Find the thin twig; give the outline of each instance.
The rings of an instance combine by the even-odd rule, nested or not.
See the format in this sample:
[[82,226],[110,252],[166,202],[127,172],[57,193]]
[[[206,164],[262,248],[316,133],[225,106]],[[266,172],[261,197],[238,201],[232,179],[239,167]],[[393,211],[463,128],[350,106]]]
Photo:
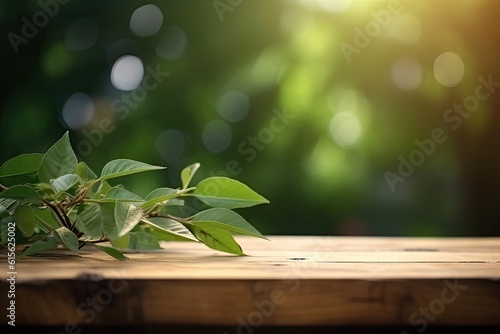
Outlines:
[[56,206],[55,206],[51,203],[47,201],[44,201],[48,207],[50,207],[56,214],[60,221],[63,225],[64,227],[69,228],[69,225],[68,227],[65,220],[61,215],[61,214]]
[[58,207],[65,222],[66,223],[66,227],[71,230],[72,223],[71,222],[65,211],[59,204],[60,203],[56,203],[57,207]]
[[98,240],[88,241],[85,242],[88,243],[94,244],[97,243],[106,242],[110,240],[106,238],[102,238]]
[[71,230],[69,231],[75,232],[75,229],[77,221],[75,218],[75,221],[74,221],[69,229]]

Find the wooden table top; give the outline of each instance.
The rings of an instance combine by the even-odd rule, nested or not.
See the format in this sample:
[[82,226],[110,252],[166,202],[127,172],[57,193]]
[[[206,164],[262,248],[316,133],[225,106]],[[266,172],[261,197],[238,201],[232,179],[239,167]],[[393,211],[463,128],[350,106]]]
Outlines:
[[[239,257],[212,250],[202,244],[182,242],[163,243],[163,250],[148,252],[127,252],[128,261],[118,261],[94,248],[83,248],[79,257],[63,250],[20,259],[16,263],[15,285],[16,325],[141,325],[171,325],[302,326],[403,325],[419,329],[426,325],[500,325],[500,238],[453,238],[268,236],[270,241],[246,237],[236,237],[247,256]],[[5,248],[0,255],[0,260],[6,270],[0,271],[0,309],[8,307],[9,278]]]

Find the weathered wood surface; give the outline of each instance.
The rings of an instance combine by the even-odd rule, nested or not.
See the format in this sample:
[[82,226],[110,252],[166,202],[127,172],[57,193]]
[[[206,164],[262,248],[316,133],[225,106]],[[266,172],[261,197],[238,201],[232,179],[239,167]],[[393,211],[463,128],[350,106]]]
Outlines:
[[[342,326],[385,325],[415,326],[419,329],[426,325],[500,325],[500,238],[305,237],[285,236],[269,236],[270,241],[244,237],[237,238],[248,257],[236,257],[212,250],[201,244],[177,242],[163,244],[165,250],[143,253],[128,252],[129,261],[121,262],[91,248],[83,248],[79,257],[64,251],[20,259],[16,262],[16,324],[21,325],[113,325],[134,324],[226,325],[257,327],[263,325],[338,325]],[[0,272],[0,306],[3,311],[7,306],[7,258],[3,249],[0,259],[5,269]]]

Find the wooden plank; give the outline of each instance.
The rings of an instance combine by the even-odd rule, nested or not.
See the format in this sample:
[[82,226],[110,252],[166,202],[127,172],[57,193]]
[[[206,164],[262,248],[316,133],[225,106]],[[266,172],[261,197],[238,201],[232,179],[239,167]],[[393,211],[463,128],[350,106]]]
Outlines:
[[[138,253],[128,252],[129,261],[120,262],[91,248],[83,250],[79,257],[64,251],[20,259],[16,263],[16,320],[19,325],[63,325],[70,323],[85,325],[163,324],[176,325],[222,325],[258,327],[263,325],[282,326],[333,325],[337,326],[388,325],[413,326],[417,329],[427,325],[500,325],[500,238],[398,238],[360,237],[304,237],[270,236],[271,242],[245,237],[237,238],[249,256],[238,257],[211,250],[200,244],[175,242],[164,244],[165,249],[157,252]],[[0,275],[0,307],[5,310],[7,293],[6,274],[4,269]],[[7,266],[6,255],[2,252],[0,259]]]

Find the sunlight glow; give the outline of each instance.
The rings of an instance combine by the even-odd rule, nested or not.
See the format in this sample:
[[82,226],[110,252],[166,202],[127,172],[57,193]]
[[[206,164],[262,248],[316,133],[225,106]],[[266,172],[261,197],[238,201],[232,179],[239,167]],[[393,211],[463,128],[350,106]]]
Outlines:
[[361,137],[362,130],[362,126],[360,121],[353,113],[349,112],[341,112],[335,116],[331,119],[330,126],[331,135],[333,139],[340,147],[345,148],[355,145]]

